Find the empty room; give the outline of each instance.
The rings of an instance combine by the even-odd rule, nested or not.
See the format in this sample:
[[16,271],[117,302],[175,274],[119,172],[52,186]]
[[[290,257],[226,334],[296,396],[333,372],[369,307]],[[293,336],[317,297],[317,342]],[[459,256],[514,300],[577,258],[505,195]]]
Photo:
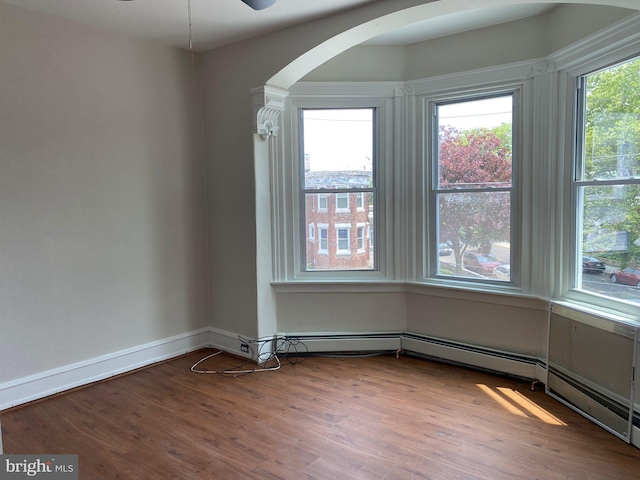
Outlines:
[[548,1],[450,0],[0,0],[0,478],[163,479],[412,479],[628,479],[640,472],[640,7],[637,0]]

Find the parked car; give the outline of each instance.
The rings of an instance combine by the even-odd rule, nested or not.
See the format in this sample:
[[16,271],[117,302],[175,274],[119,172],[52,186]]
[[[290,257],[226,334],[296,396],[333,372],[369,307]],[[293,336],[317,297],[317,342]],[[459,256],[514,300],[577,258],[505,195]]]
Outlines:
[[502,265],[493,254],[483,254],[479,252],[465,252],[463,256],[463,263],[464,267],[471,271],[487,276],[491,276],[495,267]]
[[625,268],[625,269],[612,272],[610,275],[611,282],[629,285],[636,286],[640,288],[640,269],[634,268]]
[[446,242],[444,243],[440,243],[439,246],[439,255],[442,256],[448,256],[452,254],[452,250],[451,246],[447,243]]
[[603,262],[598,259],[594,257],[588,256],[583,256],[583,260],[582,267],[584,273],[600,273],[605,272],[606,266]]
[[492,277],[495,279],[506,281],[510,281],[511,280],[510,271],[510,265],[508,264],[504,264],[498,266],[493,269]]

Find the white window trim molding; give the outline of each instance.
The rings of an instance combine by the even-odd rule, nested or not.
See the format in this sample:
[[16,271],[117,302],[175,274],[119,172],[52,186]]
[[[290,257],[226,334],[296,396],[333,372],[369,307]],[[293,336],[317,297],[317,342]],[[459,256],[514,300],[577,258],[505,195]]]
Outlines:
[[[532,132],[533,118],[537,109],[533,105],[531,93],[541,70],[546,71],[539,59],[494,68],[437,77],[410,82],[412,91],[411,102],[403,123],[413,125],[411,142],[418,151],[406,169],[414,172],[413,182],[407,186],[410,197],[421,199],[412,208],[413,214],[408,217],[407,221],[417,226],[415,246],[411,254],[410,261],[415,267],[406,280],[431,286],[447,286],[473,289],[480,285],[490,291],[500,293],[507,291],[517,294],[522,293],[522,283],[529,287],[531,283],[528,278],[523,278],[522,272],[529,273],[531,269],[527,253],[535,242],[533,238],[531,203],[523,200],[532,194],[523,181],[523,176],[530,179],[534,174],[532,165],[533,152],[530,144],[524,142],[524,132]],[[512,283],[506,285],[490,281],[476,281],[472,279],[442,278],[431,274],[430,251],[434,252],[431,257],[437,260],[437,241],[430,232],[430,220],[435,212],[430,206],[429,189],[422,187],[431,183],[430,159],[432,155],[430,143],[431,127],[428,106],[435,102],[457,98],[461,99],[508,92],[515,92],[517,102],[514,106],[514,117],[521,119],[513,125],[514,144],[518,150],[513,152],[519,161],[514,167],[514,183],[516,191],[513,200],[512,208],[514,253]],[[420,136],[425,132],[425,140]]]
[[[392,182],[397,175],[395,162],[389,160],[393,158],[394,132],[393,113],[397,82],[342,83],[315,83],[299,83],[292,86],[285,102],[282,133],[282,155],[273,159],[272,172],[285,187],[286,191],[274,192],[272,205],[278,214],[274,216],[274,246],[278,239],[285,239],[282,257],[274,256],[274,262],[279,262],[280,267],[274,267],[273,284],[281,282],[349,282],[353,281],[372,282],[386,282],[394,279],[394,229],[385,227],[392,224],[393,202],[390,196],[380,192],[394,193]],[[377,140],[377,168],[376,172],[378,185],[376,219],[376,230],[384,235],[376,244],[376,270],[305,271],[302,264],[303,244],[298,225],[302,206],[299,190],[296,185],[299,173],[298,149],[299,145],[296,112],[298,108],[318,108],[322,107],[343,108],[374,108],[378,109],[377,128],[381,134]]]

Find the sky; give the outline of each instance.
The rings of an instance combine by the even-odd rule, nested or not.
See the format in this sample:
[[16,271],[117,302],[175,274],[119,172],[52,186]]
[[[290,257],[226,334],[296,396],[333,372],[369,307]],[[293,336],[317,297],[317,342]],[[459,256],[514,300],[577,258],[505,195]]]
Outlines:
[[311,170],[371,170],[373,154],[373,109],[351,109],[347,110],[304,110],[304,152],[309,155]]
[[[309,155],[309,164],[312,171],[325,170],[371,170],[373,154],[373,108],[357,109],[304,109],[304,153]],[[439,105],[438,109],[440,125],[447,125],[462,129],[481,127],[491,128],[512,120],[512,95],[501,97]]]

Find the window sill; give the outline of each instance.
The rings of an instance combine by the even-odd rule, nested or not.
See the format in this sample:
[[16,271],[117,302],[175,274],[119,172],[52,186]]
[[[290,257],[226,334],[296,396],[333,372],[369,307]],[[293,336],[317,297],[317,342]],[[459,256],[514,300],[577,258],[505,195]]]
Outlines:
[[278,294],[297,293],[406,293],[444,298],[448,298],[507,306],[548,311],[549,301],[536,296],[526,295],[517,289],[487,290],[486,285],[478,286],[473,288],[438,284],[431,284],[420,282],[370,281],[354,280],[337,280],[333,279],[324,281],[316,279],[302,279],[297,281],[271,282],[273,290]]
[[573,289],[560,299],[552,302],[560,305],[590,314],[600,316],[608,319],[612,321],[622,323],[636,327],[640,326],[640,319],[638,316],[638,306],[629,303],[621,302],[608,298],[603,298],[596,296],[587,294]]
[[276,293],[401,293],[405,291],[405,283],[401,282],[375,281],[349,280],[344,280],[340,281],[334,280],[323,281],[319,280],[303,280],[288,282],[272,282],[271,285]]

